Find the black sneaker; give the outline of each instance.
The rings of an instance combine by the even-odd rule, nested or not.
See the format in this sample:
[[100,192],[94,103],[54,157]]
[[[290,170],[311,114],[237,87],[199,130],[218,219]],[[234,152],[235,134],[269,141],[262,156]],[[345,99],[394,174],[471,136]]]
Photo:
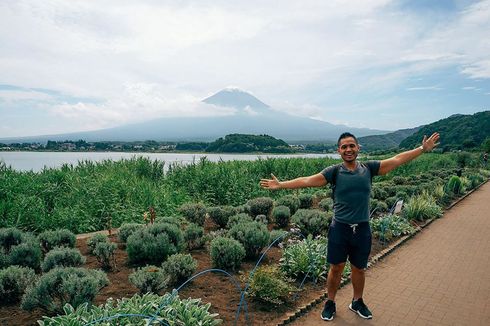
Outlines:
[[349,305],[349,309],[356,313],[361,317],[365,319],[370,319],[372,318],[372,314],[371,312],[365,304],[362,298],[357,299],[359,300],[353,300],[351,304]]
[[323,320],[330,321],[333,319],[336,312],[336,307],[335,302],[331,300],[327,300],[325,304],[324,308],[321,314],[321,319]]

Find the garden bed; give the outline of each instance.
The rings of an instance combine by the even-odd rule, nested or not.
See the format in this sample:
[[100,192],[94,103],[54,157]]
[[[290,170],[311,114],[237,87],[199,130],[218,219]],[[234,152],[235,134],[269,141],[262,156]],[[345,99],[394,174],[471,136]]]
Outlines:
[[[223,321],[223,325],[233,325],[236,317],[237,308],[240,301],[240,295],[235,287],[228,277],[217,274],[208,273],[196,279],[181,290],[179,294],[181,298],[201,298],[204,303],[211,303],[213,312],[218,313]],[[302,291],[297,294],[297,298],[289,304],[270,309],[247,298],[248,308],[248,317],[251,325],[275,325],[285,318],[286,314],[294,311],[324,293],[326,289],[326,281],[321,281],[316,284],[310,282],[305,285]],[[110,285],[102,289],[96,297],[94,304],[101,304],[111,297],[116,299],[125,297],[129,297],[139,291],[128,280],[128,276],[134,271],[133,267],[127,265],[127,254],[117,237],[113,235],[109,239],[119,245],[116,251],[116,259],[117,269],[106,273],[110,281]],[[31,312],[23,311],[18,305],[0,306],[0,325],[37,325],[36,321],[46,314],[39,310]],[[192,257],[198,261],[198,272],[211,268],[211,261],[208,252],[204,249],[191,251]],[[89,255],[85,239],[78,239],[76,246],[87,259],[85,267],[94,269],[98,268],[99,264],[94,256]],[[245,261],[240,271],[234,275],[241,283],[242,289],[245,285],[245,278],[255,265],[256,261]],[[281,256],[281,249],[273,248],[268,252],[263,264],[277,264]],[[371,255],[375,255],[388,245],[373,238],[373,249]],[[238,325],[245,325],[245,315],[242,308]],[[162,293],[168,291],[173,289],[165,289]]]

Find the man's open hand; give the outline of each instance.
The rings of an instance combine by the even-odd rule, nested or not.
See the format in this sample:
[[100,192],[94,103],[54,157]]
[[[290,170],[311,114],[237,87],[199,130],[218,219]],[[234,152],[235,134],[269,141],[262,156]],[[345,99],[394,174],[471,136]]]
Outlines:
[[440,143],[438,143],[439,137],[440,137],[438,132],[434,132],[428,139],[427,136],[424,135],[424,137],[422,143],[422,147],[424,152],[429,152]]
[[261,179],[260,182],[260,186],[263,188],[272,190],[279,189],[280,189],[280,184],[278,179],[271,173],[271,175],[272,179]]

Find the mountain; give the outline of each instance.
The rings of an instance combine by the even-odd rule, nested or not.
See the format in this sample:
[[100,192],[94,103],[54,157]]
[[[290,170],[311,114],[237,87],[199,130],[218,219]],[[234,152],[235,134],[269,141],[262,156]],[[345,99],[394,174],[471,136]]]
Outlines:
[[485,139],[490,137],[490,111],[484,111],[469,115],[456,114],[449,117],[421,127],[418,131],[405,139],[400,143],[399,147],[409,149],[420,145],[424,135],[430,136],[435,131],[440,132],[440,143],[439,147],[444,150],[461,149],[469,149],[479,147]]
[[373,135],[361,137],[358,138],[360,145],[361,143],[363,151],[368,151],[383,150],[394,149],[398,148],[400,143],[406,138],[410,136],[419,130],[422,126],[417,127],[409,129],[403,129],[393,132],[382,135]]
[[245,91],[227,88],[203,100],[207,104],[230,107],[237,109],[237,113],[230,116],[158,118],[150,121],[93,131],[64,134],[4,139],[0,139],[1,143],[28,142],[46,142],[50,140],[57,141],[82,139],[88,142],[97,141],[132,141],[145,140],[168,141],[211,141],[229,134],[265,134],[288,141],[296,141],[311,140],[335,142],[342,132],[348,131],[360,137],[369,135],[386,133],[386,131],[363,128],[352,128],[341,125],[336,125],[326,122],[303,117],[293,116],[272,110],[269,106]]

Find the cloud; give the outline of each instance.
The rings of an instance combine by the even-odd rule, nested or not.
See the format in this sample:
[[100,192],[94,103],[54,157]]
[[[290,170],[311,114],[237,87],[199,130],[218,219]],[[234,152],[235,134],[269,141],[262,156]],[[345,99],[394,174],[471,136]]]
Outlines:
[[436,86],[425,86],[421,87],[414,87],[406,88],[407,91],[419,91],[432,90],[439,91],[443,89],[443,88]]
[[50,95],[42,92],[30,90],[8,90],[0,89],[0,99],[7,102],[22,101],[28,101],[26,100],[35,101],[46,101],[51,100],[54,98]]

